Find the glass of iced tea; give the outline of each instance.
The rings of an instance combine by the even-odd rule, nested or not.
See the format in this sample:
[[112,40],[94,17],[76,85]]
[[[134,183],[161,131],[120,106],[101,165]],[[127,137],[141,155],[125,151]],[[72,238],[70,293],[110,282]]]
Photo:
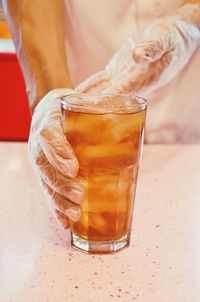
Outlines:
[[71,222],[71,238],[72,246],[86,252],[93,253],[111,253],[129,246],[134,203],[135,197],[137,178],[143,140],[146,106],[146,100],[129,94],[101,94],[97,95],[91,94],[77,94],[63,97],[61,101],[62,113],[62,125],[65,136],[73,148],[78,159],[79,163],[79,170],[77,178],[85,190],[84,200],[81,205],[82,214],[80,219],[77,223]]

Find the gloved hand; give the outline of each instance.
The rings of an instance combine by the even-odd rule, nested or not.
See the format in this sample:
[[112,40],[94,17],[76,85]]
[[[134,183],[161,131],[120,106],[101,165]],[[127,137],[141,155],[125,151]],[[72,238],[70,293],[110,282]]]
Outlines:
[[125,42],[119,50],[113,57],[103,71],[97,73],[78,86],[77,89],[86,92],[93,89],[96,91],[100,90],[106,93],[113,93],[142,92],[148,93],[162,86],[172,79],[186,64],[189,60],[197,47],[200,43],[200,4],[194,5],[186,5],[175,12],[173,16],[169,16],[152,22],[141,34],[141,39],[136,45],[134,40],[130,38]]
[[41,101],[34,110],[28,144],[29,157],[33,167],[41,183],[47,194],[51,211],[60,223],[67,229],[69,224],[68,218],[76,222],[80,217],[81,212],[79,205],[83,198],[83,190],[82,188],[75,178],[79,167],[77,159],[71,147],[64,136],[61,125],[61,113],[60,102],[58,98],[64,95],[75,93],[74,90],[66,89],[57,89],[48,93]]

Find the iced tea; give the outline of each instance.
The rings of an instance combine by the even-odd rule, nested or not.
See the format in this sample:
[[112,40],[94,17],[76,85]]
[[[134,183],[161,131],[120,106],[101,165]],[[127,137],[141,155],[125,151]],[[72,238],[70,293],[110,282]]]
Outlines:
[[[73,148],[78,159],[80,167],[77,178],[84,188],[85,194],[84,200],[81,205],[82,213],[80,220],[77,223],[71,222],[71,227],[73,234],[79,238],[88,242],[104,243],[115,242],[125,239],[127,246],[129,240],[133,209],[139,163],[144,127],[146,103],[142,108],[128,108],[121,99],[123,106],[115,110],[109,109],[109,104],[102,110],[98,110],[100,104],[93,104],[93,110],[81,107],[77,108],[70,108],[69,104],[62,105],[63,123],[62,121],[63,129],[67,139]],[[112,105],[115,104],[115,96],[112,96]]]

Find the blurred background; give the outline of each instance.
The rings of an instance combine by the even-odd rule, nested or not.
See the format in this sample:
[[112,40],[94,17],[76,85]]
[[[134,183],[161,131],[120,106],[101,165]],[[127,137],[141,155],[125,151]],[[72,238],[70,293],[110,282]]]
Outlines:
[[26,141],[28,138],[29,129],[31,120],[26,93],[26,90],[22,73],[17,59],[13,42],[7,25],[5,19],[2,8],[2,4],[0,0],[0,140],[13,141]]

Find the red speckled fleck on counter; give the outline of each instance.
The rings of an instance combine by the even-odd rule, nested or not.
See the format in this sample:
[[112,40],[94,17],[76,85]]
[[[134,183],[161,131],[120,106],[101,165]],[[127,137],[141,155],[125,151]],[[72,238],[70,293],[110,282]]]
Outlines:
[[200,296],[200,169],[200,145],[154,145],[144,146],[142,162],[139,177],[134,214],[133,229],[130,247],[116,254],[110,255],[88,255],[71,249],[69,232],[61,229],[50,215],[45,198],[38,185],[28,162],[25,143],[1,143],[0,144],[0,240],[0,302],[7,302],[94,302],[106,302],[115,301],[132,302],[199,302]]

